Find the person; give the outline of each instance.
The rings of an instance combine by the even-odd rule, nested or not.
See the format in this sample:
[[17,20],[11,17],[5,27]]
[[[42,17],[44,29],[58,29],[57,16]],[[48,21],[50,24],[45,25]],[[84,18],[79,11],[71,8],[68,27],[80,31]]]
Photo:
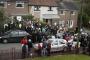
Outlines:
[[23,37],[25,38],[21,39],[21,42],[20,42],[22,46],[22,58],[26,58],[27,50],[27,46],[26,48],[27,42],[27,37]]
[[40,43],[38,43],[38,51],[37,49],[38,56],[41,56],[42,47]]
[[82,53],[85,54],[85,49],[87,45],[85,38],[85,35],[81,35],[81,39],[80,40],[81,44],[80,45],[82,49]]
[[27,45],[27,38],[26,35],[23,39],[22,38],[20,43],[23,45]]
[[88,50],[90,56],[90,36],[89,33],[87,37],[88,45]]
[[32,49],[33,45],[31,39],[28,39],[28,44],[27,42],[28,48],[28,56],[32,56]]
[[51,52],[50,53],[51,49],[51,43],[49,41],[47,44],[47,49],[46,47],[47,51],[47,56],[50,56]]
[[45,37],[43,37],[43,39],[42,44],[43,42],[42,51],[42,55],[44,55],[45,57],[47,50],[46,52],[47,43]]

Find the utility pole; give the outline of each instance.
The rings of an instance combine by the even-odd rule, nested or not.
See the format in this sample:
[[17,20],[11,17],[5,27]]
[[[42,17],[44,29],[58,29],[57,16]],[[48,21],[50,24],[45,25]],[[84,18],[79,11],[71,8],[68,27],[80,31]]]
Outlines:
[[80,0],[80,19],[79,24],[80,22],[79,26],[79,30],[78,28],[79,32],[77,42],[77,46],[76,53],[79,53],[79,48],[78,45],[79,47],[79,42],[81,35],[81,30],[83,26],[82,27],[83,21],[82,22],[83,18],[83,1],[85,0]]
[[84,0],[81,0],[80,3],[80,15],[81,13],[80,18],[80,22],[79,31],[81,31],[81,29],[83,26],[83,4]]

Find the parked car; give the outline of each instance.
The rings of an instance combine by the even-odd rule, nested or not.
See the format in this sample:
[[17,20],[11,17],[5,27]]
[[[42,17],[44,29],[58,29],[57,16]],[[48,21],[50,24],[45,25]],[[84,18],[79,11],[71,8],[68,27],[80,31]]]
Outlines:
[[6,32],[1,36],[0,37],[0,42],[4,43],[8,43],[12,42],[12,43],[16,42],[20,42],[21,38],[25,36],[29,36],[29,33],[25,32],[27,31],[19,30],[10,30]]
[[64,51],[67,46],[67,41],[64,39],[54,38],[56,39],[49,39],[48,41],[52,42],[51,43],[51,52],[58,51]]
[[[49,38],[47,42],[51,42],[51,52],[61,51],[65,50],[65,49],[67,45],[67,41],[64,39],[55,38],[54,40],[54,38],[50,38],[50,40]],[[40,44],[42,48],[43,44],[44,43],[36,43],[35,45],[34,43],[34,47],[37,51],[38,47],[38,44]]]

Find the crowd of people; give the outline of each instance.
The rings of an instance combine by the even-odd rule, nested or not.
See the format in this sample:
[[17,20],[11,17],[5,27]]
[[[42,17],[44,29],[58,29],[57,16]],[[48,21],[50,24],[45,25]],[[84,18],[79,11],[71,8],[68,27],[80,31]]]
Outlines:
[[43,56],[41,55],[46,56],[50,56],[50,52],[51,46],[50,42],[45,42],[47,41],[43,39],[43,40],[42,44],[43,42],[43,47],[39,42],[38,46],[38,49],[37,50],[34,50],[34,44],[33,46],[34,43],[32,43],[32,40],[27,37],[23,37],[25,38],[22,38],[21,42],[20,42],[22,46],[22,58],[24,58],[28,56],[28,57],[32,57],[33,51],[33,49],[35,53],[37,53],[38,56]]
[[[90,36],[85,34],[78,34],[76,39],[75,36],[76,38],[76,36],[74,32],[72,32],[68,31],[68,29],[64,27],[60,27],[59,25],[48,25],[42,26],[42,25],[38,23],[33,23],[35,24],[31,24],[24,29],[31,35],[27,37],[25,37],[21,40],[22,48],[22,56],[23,58],[28,55],[28,56],[32,56],[32,52],[33,44],[38,43],[38,50],[36,51],[39,56],[43,56],[42,55],[46,56],[50,56],[51,52],[50,54],[51,47],[51,43],[47,43],[46,40],[48,40],[49,36],[55,36],[57,38],[64,39],[69,43],[67,45],[70,53],[72,45],[72,44],[68,42],[70,39],[75,40],[77,40],[77,45],[74,47],[78,50],[76,50],[78,53],[79,50],[78,49],[79,45],[78,47],[78,42],[80,42],[80,48],[83,50],[80,50],[84,52],[82,53],[86,53],[86,49],[88,53],[89,52],[90,55]],[[43,47],[39,44],[39,43],[43,43]]]
[[[21,44],[22,44],[22,52],[23,54],[22,55],[24,58],[26,55],[25,55],[27,51],[28,50],[28,55],[30,55],[32,49],[31,49],[33,47],[33,44],[35,44],[35,43],[41,43],[42,42],[43,43],[43,47],[41,47],[41,45],[38,45],[38,47],[39,49],[37,50],[38,55],[41,56],[41,55],[46,55],[49,56],[50,55],[50,49],[51,49],[51,46],[50,43],[47,43],[46,40],[48,40],[49,36],[53,35],[59,38],[61,38],[62,35],[63,35],[63,33],[64,33],[65,29],[62,28],[62,27],[59,27],[59,25],[45,25],[45,26],[43,26],[37,22],[36,23],[32,23],[24,29],[31,35],[27,37],[25,37],[21,40]],[[26,45],[28,46],[26,47]],[[61,32],[61,31],[63,31]],[[62,33],[60,34],[60,33]],[[62,37],[62,38],[64,38]],[[28,47],[28,49],[27,48]],[[61,35],[62,34],[62,35]],[[24,53],[23,52],[24,52]],[[31,55],[32,55],[32,54]]]

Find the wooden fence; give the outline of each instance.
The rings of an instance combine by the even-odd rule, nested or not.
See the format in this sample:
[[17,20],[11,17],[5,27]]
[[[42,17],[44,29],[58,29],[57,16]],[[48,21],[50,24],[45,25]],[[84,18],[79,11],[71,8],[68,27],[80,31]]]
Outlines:
[[5,50],[0,50],[0,60],[14,60],[21,59],[21,54],[22,56],[21,50],[13,48]]

